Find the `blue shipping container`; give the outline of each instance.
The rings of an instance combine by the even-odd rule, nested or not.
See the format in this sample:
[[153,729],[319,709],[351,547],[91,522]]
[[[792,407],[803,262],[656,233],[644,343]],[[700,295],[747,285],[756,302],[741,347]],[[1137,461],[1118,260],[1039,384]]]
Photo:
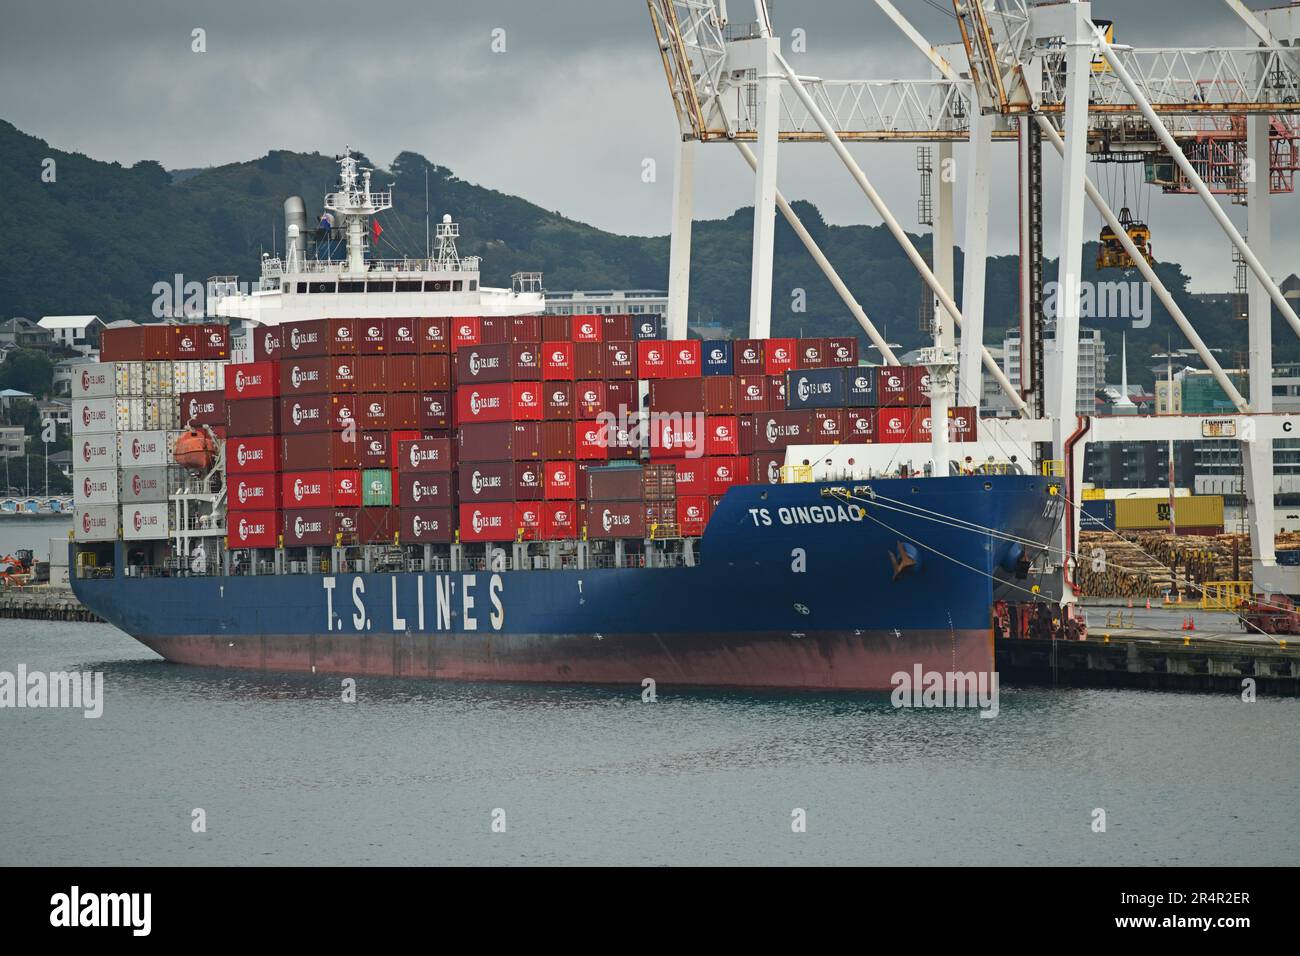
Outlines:
[[731,340],[704,340],[702,348],[702,375],[733,375],[733,344]]
[[823,408],[839,408],[845,405],[847,380],[846,369],[842,367],[818,369],[794,370],[786,372],[786,408],[792,410]]
[[847,389],[846,406],[853,408],[874,407],[878,405],[877,378],[874,367],[864,366],[852,366],[845,369],[847,376]]
[[662,315],[644,315],[634,317],[633,327],[634,337],[638,340],[649,340],[662,339],[664,335],[664,320]]
[[1093,499],[1081,501],[1080,530],[1114,530],[1116,521],[1115,501],[1108,499]]

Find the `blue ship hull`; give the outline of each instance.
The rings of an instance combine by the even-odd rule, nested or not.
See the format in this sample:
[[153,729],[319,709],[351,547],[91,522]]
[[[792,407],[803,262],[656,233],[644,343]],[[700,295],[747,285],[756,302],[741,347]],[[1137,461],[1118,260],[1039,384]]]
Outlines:
[[[991,608],[996,599],[1024,600],[1031,581],[1015,579],[1016,560],[1028,549],[1002,535],[1046,544],[1063,511],[1058,481],[1030,476],[979,476],[735,487],[725,495],[700,540],[696,567],[139,578],[122,576],[122,543],[117,544],[116,577],[75,579],[73,587],[85,606],[170,660],[195,665],[338,674],[519,681],[678,685],[881,690],[899,670],[992,671]],[[832,488],[860,490],[850,501],[824,493]]]

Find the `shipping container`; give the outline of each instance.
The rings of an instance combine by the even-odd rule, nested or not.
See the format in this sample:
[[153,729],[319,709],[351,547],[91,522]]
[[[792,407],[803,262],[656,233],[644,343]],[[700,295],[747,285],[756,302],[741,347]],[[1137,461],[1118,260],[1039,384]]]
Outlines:
[[871,408],[878,405],[878,374],[875,368],[863,366],[852,366],[844,370],[846,375],[846,406],[852,408]]
[[840,367],[819,368],[812,367],[788,372],[786,376],[786,404],[789,409],[831,409],[844,407],[847,402],[848,370]]
[[904,371],[907,384],[907,404],[917,407],[930,404],[930,375],[928,369],[923,366],[905,366]]
[[642,340],[637,342],[637,377],[641,379],[654,380],[668,377],[670,368],[670,355],[668,343],[657,340]]
[[913,409],[904,407],[883,407],[877,410],[877,424],[875,441],[882,443],[896,443],[912,441],[913,430]]
[[147,467],[124,469],[120,472],[119,491],[119,500],[123,503],[148,503],[165,502],[176,485],[175,478],[177,469],[167,466]]
[[279,512],[243,512],[231,511],[227,517],[227,548],[232,549],[261,548],[274,548],[278,545]]
[[455,502],[452,486],[453,479],[451,472],[428,472],[426,473],[400,473],[398,483],[400,504],[403,508],[416,507],[422,508],[437,507],[448,507]]
[[392,472],[387,468],[368,468],[361,471],[362,499],[363,508],[392,506],[393,501],[393,495]]
[[103,505],[116,505],[119,501],[119,471],[114,468],[92,469],[79,469],[75,472],[73,481],[74,503],[77,507]]
[[324,394],[331,390],[335,365],[337,360],[327,356],[309,358],[286,358],[279,363],[279,393],[282,397],[296,395]]
[[357,544],[360,539],[360,508],[336,508],[334,510],[334,518],[336,539],[345,544]]
[[812,410],[792,410],[767,412],[753,416],[747,426],[742,424],[740,432],[740,450],[742,454],[751,454],[784,449],[792,445],[815,443],[815,416]]
[[643,473],[641,468],[618,465],[589,468],[586,473],[587,483],[585,497],[591,500],[614,501],[644,501]]
[[877,381],[877,405],[882,407],[889,406],[905,406],[910,405],[909,380],[909,374],[906,366],[881,366],[876,369]]
[[[1115,529],[1121,531],[1168,529],[1170,522],[1170,501],[1166,498],[1125,498],[1115,499]],[[1212,495],[1193,495],[1174,498],[1173,517],[1176,528],[1184,530],[1192,528],[1203,529],[1217,529],[1220,534],[1224,524],[1222,496]]]
[[[285,434],[330,431],[334,429],[341,415],[340,408],[346,410],[347,404],[338,405],[334,396],[322,394],[280,399],[279,418],[280,430]],[[352,419],[342,418],[345,424]]]
[[816,442],[820,444],[837,444],[847,440],[847,422],[845,410],[840,408],[819,408],[814,411]]
[[192,425],[209,425],[226,424],[226,405],[223,391],[211,390],[209,391],[194,391],[183,393],[180,397],[181,425],[185,427]]
[[452,508],[431,506],[404,506],[399,511],[399,519],[397,531],[399,543],[406,544],[447,543],[453,541],[455,532]]
[[[607,460],[609,456],[609,428],[606,424],[596,421],[580,420],[574,424],[574,450],[576,458],[580,460]],[[547,457],[560,457],[548,455]]]
[[550,500],[575,500],[578,496],[578,478],[576,461],[547,461],[544,466],[544,497]]
[[459,528],[461,540],[468,542],[515,541],[517,532],[515,506],[514,502],[476,502],[459,504]]
[[1116,529],[1116,518],[1115,499],[1082,500],[1079,526],[1081,530],[1112,531]]
[[386,392],[388,388],[386,355],[359,355],[355,358],[357,370],[357,392]]
[[118,433],[118,461],[122,468],[166,465],[170,463],[173,444],[167,431],[159,430],[123,432]]
[[[359,432],[358,440],[355,444],[355,459],[346,466],[367,469],[391,468],[395,463],[392,456],[393,451],[391,433],[385,430],[369,430]],[[339,444],[336,440],[334,451],[337,456]],[[340,467],[336,463],[334,467]]]
[[760,375],[736,376],[736,410],[743,414],[751,414],[771,410],[768,398],[768,376]]
[[796,369],[812,370],[821,369],[829,365],[829,340],[822,338],[802,338],[798,340],[796,363]]
[[749,456],[750,468],[750,483],[757,484],[782,484],[782,474],[781,470],[785,462],[785,452],[767,452]]
[[877,410],[873,409],[857,409],[851,408],[845,410],[847,441],[858,443],[873,443],[876,439]]
[[576,539],[579,532],[577,505],[574,501],[546,501],[541,507],[542,520],[541,537],[546,540],[569,540]]
[[333,498],[334,481],[330,471],[326,470],[299,472],[286,472],[280,475],[280,506],[286,509],[332,507],[334,503]]
[[677,495],[676,482],[676,464],[671,462],[661,462],[659,463],[648,463],[642,467],[642,496],[645,501],[652,502],[675,500]]
[[798,348],[798,340],[793,338],[769,338],[763,344],[763,371],[770,376],[783,376],[788,371],[796,367]]
[[713,496],[725,494],[726,490],[734,485],[747,483],[749,479],[750,467],[749,459],[742,456],[723,456],[705,458],[704,466],[706,485],[709,494]]
[[635,539],[644,538],[646,534],[644,505],[639,501],[590,501],[587,511],[587,536],[592,539],[611,539],[618,538]]
[[452,421],[449,392],[432,392],[417,396],[417,408],[418,428],[425,432],[436,431],[445,431],[450,429]]
[[[227,474],[248,474],[277,471],[280,465],[280,454],[281,440],[273,435],[252,437],[232,437],[227,440],[225,451],[225,463]],[[328,436],[324,436],[326,440],[328,445]]]
[[333,394],[344,393],[351,393],[357,391],[359,386],[359,367],[360,357],[352,355],[339,355],[329,357],[330,369],[329,374],[328,391]]
[[243,437],[250,436],[276,434],[280,429],[280,401],[274,398],[267,398],[239,401],[226,401],[226,423],[230,434]]
[[382,356],[391,351],[390,344],[390,324],[388,320],[383,318],[372,318],[358,320],[358,350],[361,355]]
[[510,342],[518,344],[539,345],[543,339],[543,325],[541,316],[530,315],[513,317],[509,320],[510,334]]
[[458,385],[510,382],[516,377],[512,362],[512,347],[509,343],[498,345],[480,345],[459,349],[455,357],[455,381]]
[[330,331],[328,319],[298,321],[287,323],[281,341],[281,359],[324,356],[330,353]]
[[507,422],[515,420],[513,401],[513,387],[511,382],[499,382],[460,386],[455,390],[457,422],[463,425],[482,422]]
[[397,458],[397,462],[400,472],[413,474],[448,473],[453,469],[453,443],[450,437],[426,438],[399,442]]
[[280,506],[280,476],[270,472],[246,474],[239,473],[228,476],[228,497],[229,507],[243,511],[277,510]]
[[450,335],[451,321],[446,317],[424,317],[416,320],[417,333],[419,340],[419,350],[421,354],[444,354],[450,351]]
[[103,362],[138,361],[144,359],[144,331],[142,326],[117,326],[101,330],[100,357]]
[[118,396],[119,370],[129,363],[86,363],[75,368],[71,384],[71,398],[75,400],[82,399],[109,398]]
[[604,344],[597,342],[574,342],[573,347],[573,376],[575,380],[589,380],[602,378],[605,374],[606,354]]
[[679,499],[683,496],[708,495],[708,476],[704,458],[695,458],[675,462],[675,482],[676,492]]
[[603,377],[607,380],[635,380],[637,376],[636,351],[635,342],[628,340],[606,341],[603,346],[604,354],[604,362]]
[[438,391],[448,391],[452,386],[450,356],[446,354],[427,354],[418,356],[417,381],[419,390],[423,392]]
[[320,508],[316,509],[287,509],[280,516],[284,547],[329,547],[335,543],[335,510],[331,508]]
[[734,375],[733,342],[729,340],[705,340],[702,347],[702,375],[713,376],[720,375],[729,376]]
[[858,365],[858,340],[854,337],[848,338],[831,338],[827,340],[827,365],[851,367]]
[[274,326],[258,326],[251,329],[249,333],[253,347],[253,362],[278,361],[282,355],[282,346],[284,327],[276,325]]
[[978,413],[976,407],[970,406],[949,407],[950,427],[950,440],[958,442],[972,442],[977,440]]
[[389,342],[388,346],[390,354],[401,355],[413,355],[418,353],[420,346],[419,336],[422,330],[418,326],[418,319],[400,317],[391,319],[389,323]]
[[121,527],[123,540],[150,540],[167,539],[169,530],[168,523],[168,504],[165,502],[128,504],[122,507]]
[[601,315],[572,315],[570,324],[571,336],[572,341],[576,342],[595,343],[603,341],[604,325]]
[[393,542],[397,531],[398,512],[393,507],[368,507],[358,509],[358,540],[362,543],[376,544]]
[[634,326],[632,314],[607,314],[602,317],[603,333],[603,339],[607,342],[630,342],[634,335]]
[[544,499],[546,467],[543,461],[522,461],[514,463],[515,472],[514,477],[514,492],[516,501],[532,501]]
[[[73,532],[76,541],[112,541],[118,537],[120,522],[120,507],[116,504],[77,507],[74,512]],[[114,330],[105,330],[106,333]]]
[[737,416],[708,416],[705,421],[704,455],[723,456],[739,454],[739,420]]
[[227,402],[243,400],[274,398],[279,396],[279,379],[276,361],[260,361],[251,363],[229,366],[226,371],[224,389]]
[[554,342],[548,341],[541,344],[542,368],[542,378],[546,380],[573,381],[575,377],[574,342]]
[[78,399],[72,402],[71,415],[72,431],[74,435],[85,435],[111,433],[119,429],[118,410],[120,403],[118,399],[111,398]]
[[669,356],[668,375],[673,378],[698,378],[702,373],[702,342],[698,340],[680,340],[667,343]]
[[677,506],[678,525],[684,537],[699,537],[703,534],[712,512],[711,499],[705,494],[684,496],[678,499]]
[[461,502],[495,502],[515,500],[516,463],[512,461],[497,461],[460,464],[458,470],[457,493]]
[[510,342],[513,317],[489,316],[483,316],[480,321],[480,344],[490,345],[495,344],[505,344]]
[[577,407],[574,382],[550,381],[543,384],[544,406],[543,410],[544,420],[563,420],[572,421],[577,417],[576,412]]
[[541,341],[566,341],[571,339],[571,317],[567,315],[546,314],[541,317]]
[[637,340],[647,340],[662,339],[664,335],[664,317],[660,315],[637,316],[634,321],[633,337]]

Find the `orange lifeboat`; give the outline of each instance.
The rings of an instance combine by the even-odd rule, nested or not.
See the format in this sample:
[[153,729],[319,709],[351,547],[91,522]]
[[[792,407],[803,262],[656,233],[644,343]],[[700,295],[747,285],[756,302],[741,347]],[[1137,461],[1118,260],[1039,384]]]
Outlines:
[[177,438],[173,457],[177,463],[189,470],[204,472],[210,471],[215,463],[217,456],[216,442],[211,434],[192,425]]

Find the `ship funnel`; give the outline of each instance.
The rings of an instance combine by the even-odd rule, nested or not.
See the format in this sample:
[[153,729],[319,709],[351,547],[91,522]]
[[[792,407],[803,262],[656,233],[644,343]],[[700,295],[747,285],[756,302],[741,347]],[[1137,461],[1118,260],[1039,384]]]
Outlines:
[[305,203],[300,196],[290,196],[283,203],[286,244],[286,264],[289,271],[296,271],[302,260],[305,251],[303,245],[307,232]]

